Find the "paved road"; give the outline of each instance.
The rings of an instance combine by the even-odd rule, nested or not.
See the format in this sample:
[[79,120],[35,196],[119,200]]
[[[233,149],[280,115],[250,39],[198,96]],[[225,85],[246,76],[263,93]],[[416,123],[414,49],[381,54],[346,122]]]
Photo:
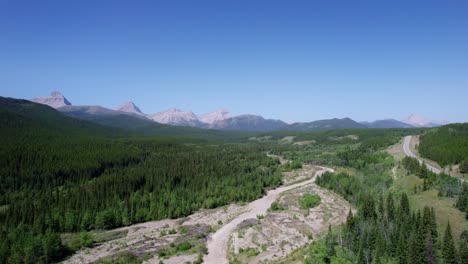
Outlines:
[[312,179],[292,185],[280,187],[276,189],[268,191],[267,195],[259,199],[249,203],[249,211],[246,212],[238,216],[218,230],[209,238],[207,244],[208,254],[204,258],[204,263],[209,264],[223,264],[228,263],[227,254],[227,246],[230,235],[241,222],[247,219],[254,218],[258,215],[264,215],[273,202],[275,201],[282,192],[302,186],[309,184],[314,182],[316,177],[328,171],[333,173],[333,169],[322,167],[322,169],[316,172]]
[[[416,158],[419,162],[421,165],[423,162],[420,158],[416,157],[412,151],[411,152],[410,146],[411,136],[406,136],[404,140],[404,143],[403,148],[406,155],[410,157]],[[431,171],[437,174],[440,174],[441,172],[440,170],[426,163],[425,162],[426,167]]]

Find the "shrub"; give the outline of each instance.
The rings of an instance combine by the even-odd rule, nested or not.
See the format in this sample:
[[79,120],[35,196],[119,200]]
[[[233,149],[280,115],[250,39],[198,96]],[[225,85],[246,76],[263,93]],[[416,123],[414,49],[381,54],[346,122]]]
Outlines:
[[306,209],[315,207],[319,205],[321,201],[321,197],[316,194],[304,194],[299,200],[299,204],[300,204],[302,208]]
[[186,251],[192,248],[193,246],[190,242],[186,241],[184,242],[180,243],[182,244],[177,245],[177,251]]
[[274,202],[271,204],[270,211],[280,211],[285,210],[285,207],[279,203],[278,202]]

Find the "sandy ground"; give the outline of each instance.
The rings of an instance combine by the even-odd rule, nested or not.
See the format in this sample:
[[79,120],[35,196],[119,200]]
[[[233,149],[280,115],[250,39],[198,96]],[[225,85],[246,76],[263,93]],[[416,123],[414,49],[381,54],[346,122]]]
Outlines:
[[204,263],[211,264],[219,264],[228,263],[227,255],[228,241],[230,236],[239,224],[245,220],[255,218],[259,215],[263,215],[266,213],[272,202],[279,198],[280,194],[292,189],[311,184],[314,182],[316,176],[320,175],[328,171],[332,172],[332,169],[323,167],[318,171],[314,173],[315,177],[299,183],[287,186],[280,187],[274,190],[269,191],[266,196],[252,202],[248,206],[249,210],[246,212],[236,217],[230,222],[225,225],[221,228],[209,238],[207,243],[208,253],[204,258]]
[[315,173],[320,168],[307,165],[304,165],[302,169],[290,171],[288,172],[283,172],[283,185],[290,185],[298,183],[302,181],[308,180],[313,178]]
[[[153,256],[147,263],[158,263],[160,259],[157,256],[157,252],[175,242],[189,240],[193,241],[197,235],[207,235],[209,231],[218,229],[220,226],[218,221],[224,222],[228,222],[247,209],[246,205],[231,204],[231,205],[219,208],[206,210],[202,210],[185,218],[154,221],[138,224],[127,227],[112,230],[108,232],[125,231],[129,231],[125,237],[106,242],[96,247],[89,249],[80,250],[70,258],[64,261],[64,263],[92,263],[100,259],[120,254],[126,252],[130,252],[138,256],[148,255]],[[164,263],[182,263],[195,261],[198,255],[187,252],[187,255],[175,256],[163,259]],[[167,233],[172,229],[177,230],[182,226],[187,227],[190,231],[186,234],[177,233],[177,234],[161,236],[161,230]],[[206,238],[200,238],[197,243],[203,246],[206,242]]]
[[308,141],[299,141],[292,144],[294,145],[298,145],[302,146],[316,143],[316,141],[314,140],[310,140]]

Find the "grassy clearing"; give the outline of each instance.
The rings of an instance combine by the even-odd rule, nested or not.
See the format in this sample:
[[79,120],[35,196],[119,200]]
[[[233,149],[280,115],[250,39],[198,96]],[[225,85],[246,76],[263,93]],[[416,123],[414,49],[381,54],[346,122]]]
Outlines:
[[423,185],[423,180],[418,177],[414,175],[409,175],[400,178],[394,182],[393,188],[398,191],[404,191],[409,195],[410,195],[414,194],[414,187],[419,187]]
[[407,175],[395,181],[392,189],[399,192],[403,191],[407,193],[409,197],[411,208],[418,210],[422,210],[426,206],[434,208],[439,231],[442,235],[445,230],[446,225],[449,220],[450,222],[454,236],[458,240],[461,234],[464,230],[468,230],[468,222],[461,211],[454,207],[454,201],[446,197],[438,197],[438,191],[433,189],[415,194],[414,191],[414,187],[422,186],[423,180],[414,175]]
[[459,210],[453,206],[453,201],[446,198],[442,198],[438,197],[438,190],[430,190],[428,191],[419,193],[415,195],[410,195],[410,203],[413,208],[422,210],[426,206],[434,208],[439,229],[439,231],[442,235],[449,220],[450,222],[455,239],[459,239],[461,234],[464,230],[468,230],[468,222],[465,218],[463,213]]
[[391,146],[387,148],[387,152],[391,155],[393,156],[396,161],[400,161],[407,155],[404,153],[403,146],[403,139],[401,139],[398,143]]
[[[403,191],[408,194],[410,202],[412,208],[422,210],[426,206],[434,208],[439,231],[442,235],[449,220],[454,234],[454,238],[459,239],[461,234],[464,230],[468,230],[468,222],[465,218],[464,214],[461,211],[454,207],[454,201],[446,197],[438,197],[438,191],[433,189],[415,194],[414,189],[423,185],[423,180],[414,175],[403,176],[407,174],[407,172],[403,167],[397,169],[397,174],[399,177],[396,181],[395,179],[392,189],[398,192]],[[403,149],[402,142],[401,142],[388,148],[387,151],[397,160],[401,160],[405,155]],[[418,156],[418,153],[414,146],[419,142],[417,138],[413,137],[410,146],[412,151]],[[435,165],[434,162],[428,162],[428,164]],[[437,168],[441,166],[433,166]]]

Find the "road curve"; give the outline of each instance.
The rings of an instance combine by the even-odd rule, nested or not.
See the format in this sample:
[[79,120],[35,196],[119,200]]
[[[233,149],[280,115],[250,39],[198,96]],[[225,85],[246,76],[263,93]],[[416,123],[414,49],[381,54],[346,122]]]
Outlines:
[[[423,164],[423,161],[414,155],[410,148],[410,143],[412,136],[406,136],[404,139],[403,149],[406,155],[410,157],[416,158],[419,162],[421,164]],[[441,172],[440,170],[426,163],[425,162],[426,167],[431,171],[437,174],[440,174]]]
[[314,182],[316,177],[326,172],[333,172],[334,170],[330,168],[321,167],[321,170],[316,172],[313,178],[303,182],[287,186],[283,186],[273,190],[268,191],[266,195],[259,199],[249,203],[247,212],[241,214],[215,232],[212,236],[208,238],[207,244],[208,254],[204,256],[204,263],[211,264],[228,264],[227,253],[227,246],[230,235],[241,222],[247,219],[254,218],[258,215],[262,215],[266,213],[271,204],[275,201],[282,192],[302,186],[309,184]]

